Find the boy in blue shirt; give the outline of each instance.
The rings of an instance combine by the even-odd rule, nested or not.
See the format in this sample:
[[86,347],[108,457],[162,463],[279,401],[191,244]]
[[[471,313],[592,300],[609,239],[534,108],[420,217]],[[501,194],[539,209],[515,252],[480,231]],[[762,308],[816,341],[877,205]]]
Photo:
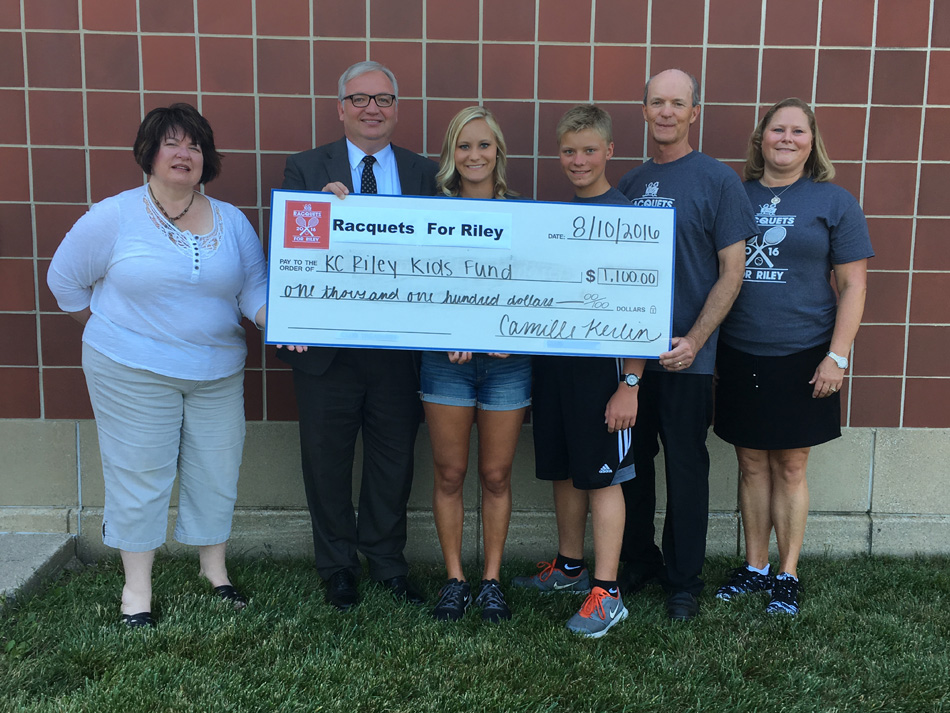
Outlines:
[[[597,639],[627,616],[617,581],[625,513],[621,483],[635,477],[630,433],[637,416],[638,384],[645,360],[599,357],[539,356],[534,363],[533,416],[537,479],[552,481],[558,530],[558,554],[552,562],[538,565],[543,570],[534,576],[516,577],[512,585],[546,591],[590,592],[579,611],[566,623],[569,630]],[[629,205],[629,200],[609,183],[604,173],[613,152],[611,116],[595,105],[580,105],[569,110],[557,124],[560,164],[575,189],[575,202]],[[594,577],[590,576],[583,557],[588,508],[592,514],[595,560]]]

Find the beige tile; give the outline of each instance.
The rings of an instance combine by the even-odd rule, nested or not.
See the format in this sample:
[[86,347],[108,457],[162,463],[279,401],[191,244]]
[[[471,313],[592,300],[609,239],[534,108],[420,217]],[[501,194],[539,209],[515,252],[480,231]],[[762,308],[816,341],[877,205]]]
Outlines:
[[237,506],[256,508],[281,507],[306,507],[306,498],[301,473],[299,430],[295,422],[248,422],[243,459],[238,486]]
[[809,459],[808,472],[810,507],[811,512],[866,512],[868,508],[870,469],[874,438],[874,430],[867,428],[842,429],[842,438],[812,448]]
[[76,421],[50,421],[9,419],[0,421],[0,506],[23,506],[68,507],[78,504],[76,440]]
[[874,458],[872,511],[876,513],[894,514],[898,513],[950,515],[950,479],[948,467],[950,460],[950,429],[905,429],[880,429],[877,434]]
[[[803,554],[837,557],[844,557],[868,553],[870,549],[870,518],[865,512],[845,515],[835,514],[809,514],[803,547]],[[777,548],[775,554],[777,559]]]
[[11,533],[55,533],[70,534],[75,533],[75,529],[71,529],[70,516],[74,512],[74,508],[10,506],[12,507],[0,507],[0,532]]
[[950,554],[950,516],[911,516],[874,514],[872,520],[871,553],[875,555],[889,555],[910,556],[918,554],[933,555],[937,554],[944,555]]
[[[739,517],[734,513],[711,513],[708,522],[706,549],[707,556],[718,555],[729,555],[733,556],[737,554],[738,530]],[[662,530],[661,522],[657,527],[657,533],[660,534]]]
[[79,458],[81,473],[81,491],[83,506],[103,507],[104,501],[104,490],[101,461],[95,421],[80,421],[79,431],[80,451]]
[[[545,512],[537,510],[523,510],[513,512],[505,551],[506,557],[514,557],[540,560],[549,560],[557,554],[557,533],[556,524],[553,512]],[[591,550],[592,538],[587,536],[587,551]]]
[[737,510],[738,468],[734,446],[723,441],[710,430],[706,445],[710,455],[710,511],[725,512]]

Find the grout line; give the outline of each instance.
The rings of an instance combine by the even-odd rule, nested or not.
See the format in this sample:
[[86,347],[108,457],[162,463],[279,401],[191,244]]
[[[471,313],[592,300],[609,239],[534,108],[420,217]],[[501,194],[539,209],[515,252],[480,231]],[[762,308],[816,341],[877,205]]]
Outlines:
[[813,112],[818,108],[817,101],[817,91],[818,75],[820,64],[819,60],[820,56],[822,27],[823,9],[823,0],[818,0],[816,31],[814,50],[814,66],[812,82],[812,97],[814,101],[812,105]]
[[532,198],[536,200],[538,195],[538,188],[540,169],[539,153],[540,149],[539,135],[540,131],[540,114],[539,83],[540,51],[539,31],[540,11],[540,4],[542,0],[536,0],[535,7],[533,51],[533,92],[532,101],[534,105],[534,125],[532,149],[533,153],[532,162],[532,173],[533,191]]
[[[427,18],[428,0],[423,0],[422,15],[422,45],[421,49],[420,84],[422,95],[422,118],[421,155],[429,157],[428,148],[429,144],[428,127],[429,101],[427,95],[427,48],[429,43]],[[481,44],[482,33],[481,26],[481,0],[479,0],[478,20],[479,24],[479,44]],[[481,63],[479,71],[481,74]]]
[[[872,33],[866,101],[867,108],[865,112],[864,133],[860,165],[859,191],[858,200],[863,210],[867,178],[867,168],[869,144],[871,109],[872,103],[875,61],[875,49],[878,17],[877,8],[878,0],[874,0],[875,4],[872,23]],[[853,361],[855,356],[854,343],[852,343],[849,353],[849,357],[852,363],[849,384],[845,414],[845,426],[851,426],[853,401],[854,369]]]
[[697,150],[702,152],[704,144],[704,139],[706,131],[705,114],[705,105],[704,101],[707,95],[706,86],[708,51],[709,45],[708,41],[709,27],[709,2],[704,2],[704,9],[701,70],[700,87],[701,98],[700,105],[700,114],[699,118],[700,124],[699,136]]
[[596,52],[595,36],[597,0],[591,0],[589,36],[588,41],[589,54],[588,99],[588,103],[594,103],[594,83]]
[[[257,178],[258,205],[256,205],[258,238],[263,247],[263,238],[266,228],[264,221],[263,169],[262,162],[260,119],[260,97],[258,91],[258,75],[257,66],[258,62],[257,43],[256,38],[252,45],[252,58],[254,98],[253,100],[254,114],[255,169]],[[268,382],[266,364],[266,346],[262,332],[260,341],[261,375],[261,391],[262,395],[261,414],[261,419],[267,422],[268,408]],[[310,72],[311,116],[315,118],[315,111],[313,105],[313,43],[311,35],[310,42]],[[251,27],[252,37],[257,38],[257,0],[251,0]],[[312,126],[316,121],[311,121]]]
[[80,423],[77,419],[75,422],[75,441],[77,488],[77,529],[76,536],[81,538],[82,532],[82,515],[83,511],[82,486],[82,460]]
[[930,48],[933,42],[933,22],[935,14],[935,0],[931,0],[928,30],[928,48],[925,66],[923,94],[921,106],[921,124],[918,145],[914,209],[912,218],[910,254],[907,274],[908,278],[905,312],[904,346],[903,355],[899,427],[903,427],[905,414],[908,378],[907,371],[909,348],[909,336],[911,321],[912,288],[915,269],[916,240],[919,217],[919,207],[924,137],[926,118],[926,109],[929,89],[930,67],[931,54]]
[[25,0],[20,0],[20,29],[23,69],[23,83],[25,122],[28,192],[30,204],[32,237],[32,262],[34,282],[34,304],[36,308],[34,319],[36,352],[37,350],[37,376],[39,408],[39,419],[45,419],[45,399],[44,378],[39,301],[39,255],[37,231],[37,205],[35,199],[30,103],[28,87],[30,86],[26,31],[25,24]]
[[[645,39],[648,47],[651,47],[652,34],[653,0],[648,0],[647,11],[646,35]],[[649,136],[647,123],[644,120],[642,130],[642,143],[641,152],[642,162],[649,158],[649,151],[648,138]],[[652,53],[648,51],[646,54],[645,73],[646,75],[643,79],[644,88],[653,75],[652,58]],[[641,95],[639,99],[642,107],[643,96]]]

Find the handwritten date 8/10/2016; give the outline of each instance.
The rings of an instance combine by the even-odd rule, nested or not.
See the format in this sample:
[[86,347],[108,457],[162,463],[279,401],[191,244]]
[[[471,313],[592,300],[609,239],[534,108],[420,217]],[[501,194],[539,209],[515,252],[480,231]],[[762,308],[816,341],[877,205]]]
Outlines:
[[569,238],[563,234],[548,234],[549,239],[593,240],[615,242],[657,242],[660,237],[660,231],[649,224],[631,224],[620,219],[604,220],[592,215],[588,217],[584,216],[576,216],[573,221],[573,230]]

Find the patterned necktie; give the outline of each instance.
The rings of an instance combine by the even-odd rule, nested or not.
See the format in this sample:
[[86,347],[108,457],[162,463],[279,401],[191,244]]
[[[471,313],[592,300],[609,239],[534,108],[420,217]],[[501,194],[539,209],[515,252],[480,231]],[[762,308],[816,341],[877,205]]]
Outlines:
[[377,184],[372,167],[376,160],[372,155],[366,155],[362,161],[364,165],[362,172],[360,193],[365,194],[377,194]]

